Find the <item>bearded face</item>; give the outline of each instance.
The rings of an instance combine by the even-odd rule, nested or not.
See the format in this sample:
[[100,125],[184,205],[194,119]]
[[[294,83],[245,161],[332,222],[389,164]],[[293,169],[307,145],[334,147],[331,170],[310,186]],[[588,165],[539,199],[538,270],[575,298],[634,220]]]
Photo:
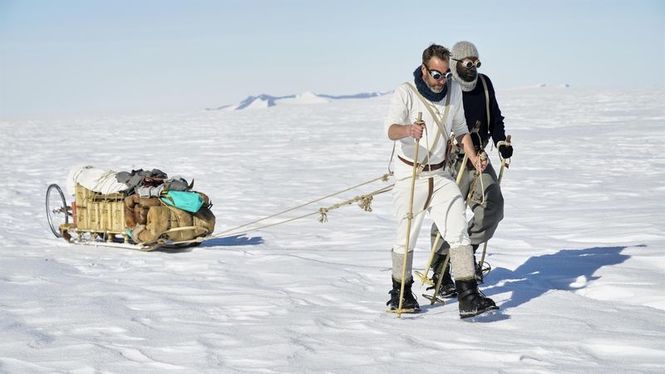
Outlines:
[[464,81],[468,82],[472,82],[477,79],[478,74],[477,70],[477,66],[480,66],[480,62],[479,62],[477,57],[468,57],[458,61],[456,65],[456,71],[458,76]]
[[449,63],[447,60],[443,60],[437,57],[432,57],[426,64],[421,65],[422,79],[433,93],[441,93],[443,90],[446,83],[446,74],[449,70]]

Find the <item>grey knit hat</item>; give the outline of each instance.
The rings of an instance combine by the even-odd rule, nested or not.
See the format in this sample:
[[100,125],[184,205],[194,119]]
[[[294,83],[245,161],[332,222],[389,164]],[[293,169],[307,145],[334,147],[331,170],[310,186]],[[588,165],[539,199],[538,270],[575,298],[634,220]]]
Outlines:
[[479,57],[479,55],[476,47],[473,43],[466,41],[460,41],[455,44],[452,48],[451,71],[455,80],[460,84],[463,91],[470,91],[474,89],[477,82],[477,78],[470,82],[464,81],[459,75],[457,71],[457,66],[458,62],[454,59],[461,60],[468,57]]

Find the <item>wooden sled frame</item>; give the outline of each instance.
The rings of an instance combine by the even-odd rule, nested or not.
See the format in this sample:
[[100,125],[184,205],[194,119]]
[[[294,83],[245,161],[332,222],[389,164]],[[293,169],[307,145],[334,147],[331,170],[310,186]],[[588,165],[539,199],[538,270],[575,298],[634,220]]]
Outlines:
[[[120,193],[104,194],[89,190],[77,183],[76,187],[74,204],[68,205],[60,187],[56,184],[52,184],[47,188],[46,201],[46,212],[50,228],[56,237],[61,237],[71,244],[122,248],[143,251],[153,251],[160,248],[167,249],[174,249],[197,246],[210,237],[212,233],[200,226],[189,226],[172,228],[160,233],[155,240],[143,243],[133,243],[129,235],[130,229],[125,225],[124,195]],[[169,233],[187,230],[194,230],[197,236],[193,239],[182,241],[174,241],[166,238]]]

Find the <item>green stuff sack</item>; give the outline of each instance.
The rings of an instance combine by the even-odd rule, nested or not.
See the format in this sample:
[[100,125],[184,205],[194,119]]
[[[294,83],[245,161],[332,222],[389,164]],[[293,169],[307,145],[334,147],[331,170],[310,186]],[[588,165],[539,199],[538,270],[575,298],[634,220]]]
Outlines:
[[204,201],[200,194],[196,192],[188,191],[169,191],[160,198],[166,204],[182,210],[184,210],[192,213],[196,213],[204,205]]

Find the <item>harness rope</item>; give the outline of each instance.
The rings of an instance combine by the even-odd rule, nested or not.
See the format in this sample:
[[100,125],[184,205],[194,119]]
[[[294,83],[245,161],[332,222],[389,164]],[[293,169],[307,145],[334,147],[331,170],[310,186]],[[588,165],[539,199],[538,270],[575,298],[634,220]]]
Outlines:
[[[351,190],[380,180],[384,181],[388,181],[391,174],[387,173],[381,176],[345,189],[310,201],[282,211],[223,231],[209,236],[196,238],[190,240],[178,241],[177,244],[185,244],[189,243],[202,242],[209,239],[243,234],[249,231],[255,231],[287,223],[311,216],[316,215],[320,215],[319,221],[322,223],[327,222],[327,215],[332,210],[358,202],[359,207],[365,211],[372,212],[371,204],[374,196],[390,191],[393,188],[394,184],[375,190],[366,194],[356,196],[352,198],[336,204],[326,207],[319,208],[319,210],[277,222],[241,230],[242,229],[258,223],[284,214]],[[167,242],[163,239],[158,239],[145,244],[161,243],[162,244]],[[172,231],[170,230],[164,233]]]
[[[365,185],[378,181],[378,180],[387,181],[391,175],[389,172],[380,177],[364,182],[340,191],[333,193],[327,195],[310,201],[288,209],[279,212],[266,217],[255,220],[226,230],[214,235],[214,237],[218,237],[222,235],[226,235],[231,232],[237,231],[241,228],[249,226],[284,214],[298,209],[340,194]],[[307,214],[296,218],[303,218],[318,213]],[[333,206],[327,210],[335,209]],[[272,224],[269,226],[273,226],[276,224]],[[289,222],[295,219],[290,219]]]

